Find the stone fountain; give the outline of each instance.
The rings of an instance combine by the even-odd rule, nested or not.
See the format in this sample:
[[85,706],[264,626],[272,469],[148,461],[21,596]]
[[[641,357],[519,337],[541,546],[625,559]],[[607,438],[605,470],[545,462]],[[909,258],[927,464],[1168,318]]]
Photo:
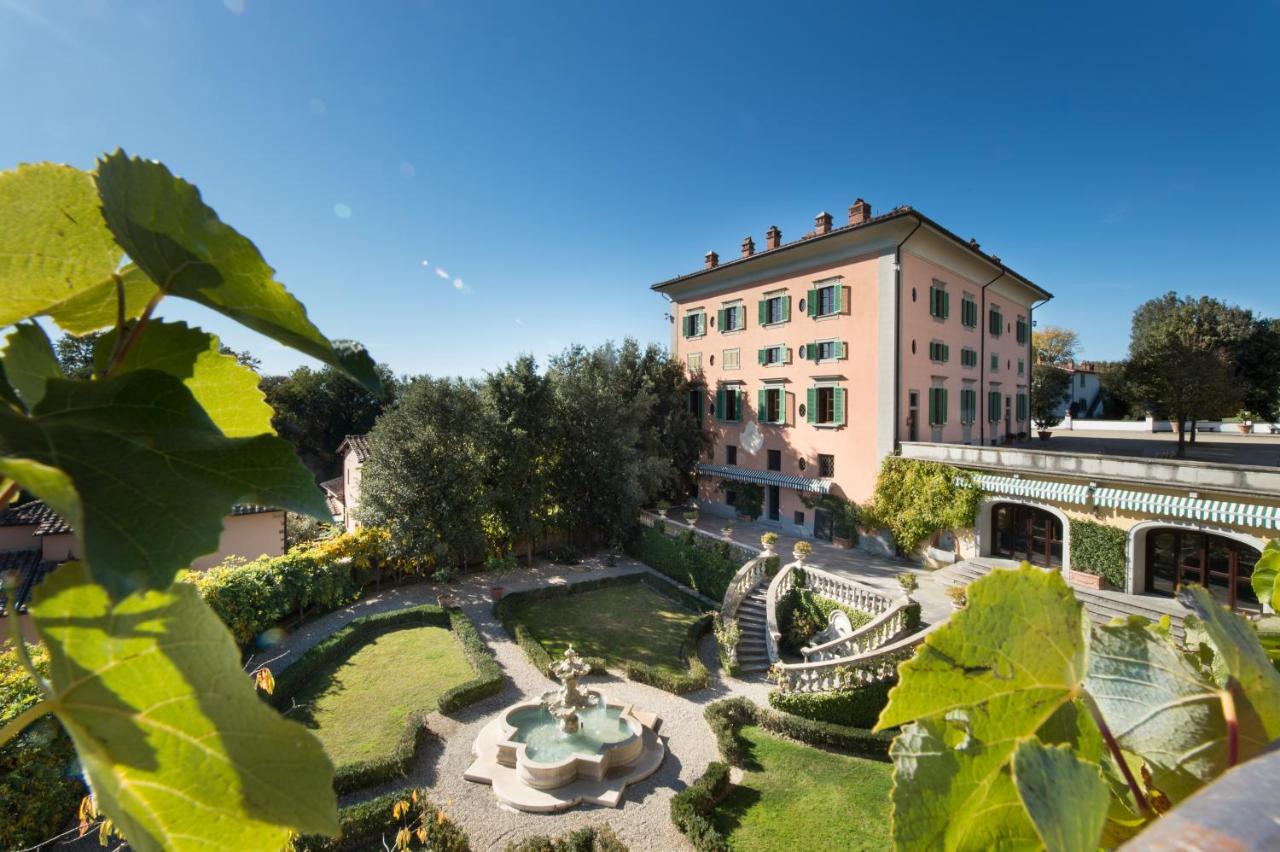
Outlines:
[[570,646],[550,670],[561,683],[536,701],[521,702],[507,708],[482,729],[473,746],[474,761],[464,774],[465,779],[491,785],[499,802],[519,810],[535,812],[559,811],[583,802],[619,806],[624,788],[654,773],[665,756],[665,746],[656,734],[660,721],[656,715],[608,701],[601,692],[580,687],[578,680],[590,672],[590,665]]

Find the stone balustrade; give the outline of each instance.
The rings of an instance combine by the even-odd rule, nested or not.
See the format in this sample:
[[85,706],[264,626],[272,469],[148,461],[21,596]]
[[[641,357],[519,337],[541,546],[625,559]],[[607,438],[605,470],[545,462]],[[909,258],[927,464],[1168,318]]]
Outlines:
[[860,655],[885,644],[907,628],[911,603],[904,597],[871,621],[846,636],[840,637],[821,644],[808,646],[801,650],[806,662],[816,662]]
[[843,576],[835,575],[811,566],[803,566],[804,586],[814,593],[836,601],[846,607],[874,615],[878,615],[885,612],[895,605],[897,600],[875,589]]
[[734,618],[741,603],[750,593],[767,575],[771,564],[778,558],[775,554],[765,551],[760,555],[748,561],[738,570],[726,589],[721,608],[721,617],[726,620]]
[[911,657],[927,635],[941,625],[934,625],[926,629],[902,638],[892,643],[854,656],[794,664],[776,664],[774,670],[778,687],[782,692],[811,693],[832,691],[870,684],[894,677],[899,663]]

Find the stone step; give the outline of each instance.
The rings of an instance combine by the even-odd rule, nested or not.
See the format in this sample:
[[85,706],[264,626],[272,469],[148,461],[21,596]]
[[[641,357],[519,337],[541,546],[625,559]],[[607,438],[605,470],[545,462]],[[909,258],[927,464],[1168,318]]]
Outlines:
[[745,612],[740,609],[737,618],[741,622],[757,624],[763,624],[767,622],[767,617],[765,613],[749,612]]
[[767,611],[766,603],[760,602],[749,601],[739,605],[738,609],[741,613],[742,611],[753,612],[758,612],[762,613]]

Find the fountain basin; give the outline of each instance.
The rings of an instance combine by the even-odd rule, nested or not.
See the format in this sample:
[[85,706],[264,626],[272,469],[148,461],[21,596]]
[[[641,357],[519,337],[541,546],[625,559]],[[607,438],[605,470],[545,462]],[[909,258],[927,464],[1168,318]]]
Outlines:
[[525,701],[508,707],[482,729],[473,746],[474,761],[463,776],[469,780],[491,785],[500,802],[524,811],[552,813],[585,802],[617,807],[625,787],[654,773],[665,756],[665,746],[655,732],[660,722],[654,715],[608,701],[600,692],[589,690],[591,705],[579,712],[580,730],[571,734],[563,733],[542,701]]

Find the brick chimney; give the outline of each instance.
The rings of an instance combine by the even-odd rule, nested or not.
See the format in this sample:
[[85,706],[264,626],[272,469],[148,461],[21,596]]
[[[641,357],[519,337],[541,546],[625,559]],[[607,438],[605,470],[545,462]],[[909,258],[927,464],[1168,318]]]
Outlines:
[[766,250],[776,249],[780,246],[782,234],[780,230],[775,225],[770,227],[766,233]]
[[828,213],[824,211],[815,216],[815,235],[821,235],[830,233],[832,226],[832,216]]
[[743,258],[752,256],[755,252],[755,245],[752,237],[748,235],[743,240],[741,246],[741,255]]
[[969,246],[975,251],[980,251],[980,245],[976,238],[971,238],[969,242]]
[[719,260],[718,254],[714,251],[708,251],[705,256],[704,267],[708,269],[718,266]]
[[871,205],[867,202],[858,197],[849,209],[849,225],[856,225],[863,224],[872,218]]

